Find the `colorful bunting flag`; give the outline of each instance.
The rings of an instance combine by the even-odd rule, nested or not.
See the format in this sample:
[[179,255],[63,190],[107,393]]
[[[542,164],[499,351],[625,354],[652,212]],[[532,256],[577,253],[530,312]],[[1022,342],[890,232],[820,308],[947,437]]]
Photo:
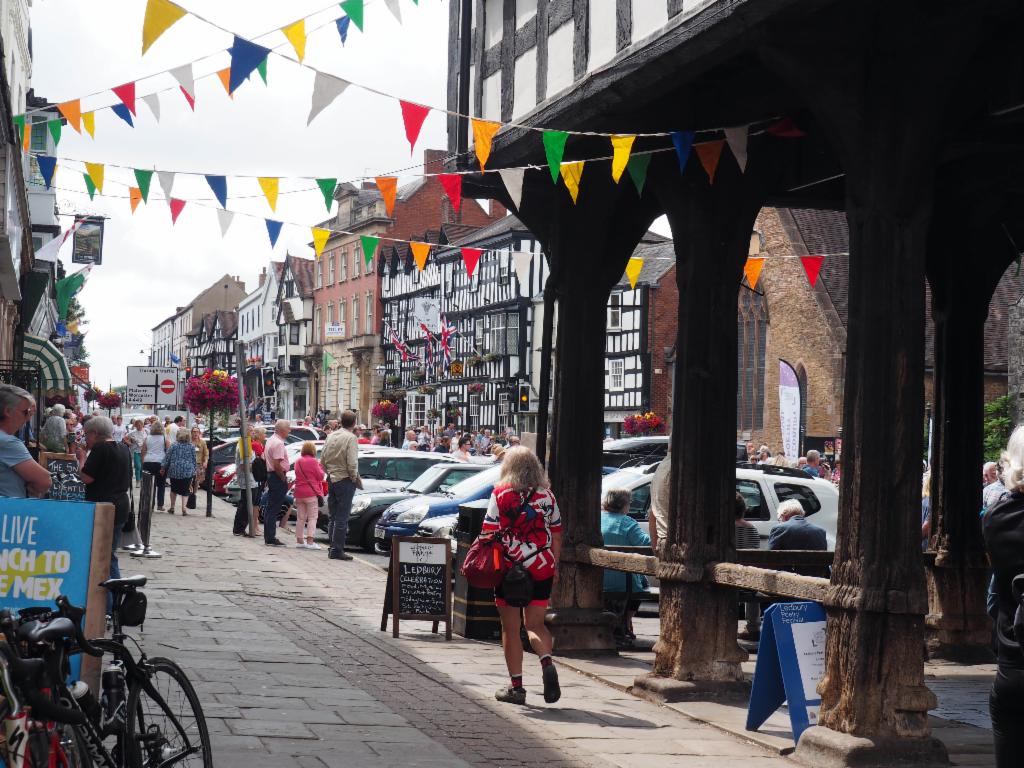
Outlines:
[[350,83],[345,80],[323,73],[317,72],[314,81],[310,110],[307,120],[307,125],[337,98],[343,93]]
[[86,172],[93,182],[97,190],[102,194],[103,190],[105,168],[104,164],[98,163],[93,163],[85,162]]
[[520,209],[522,197],[525,169],[519,168],[517,169],[501,169],[498,172],[516,210]]
[[747,149],[749,130],[749,125],[744,125],[724,129],[725,138],[742,173],[745,172],[748,157],[747,153]]
[[426,263],[431,247],[429,243],[421,242],[411,242],[410,245],[417,268],[420,272],[425,269]]
[[769,126],[765,129],[768,134],[782,138],[797,138],[806,136],[805,132],[801,130],[791,118],[785,117]]
[[709,178],[709,184],[713,184],[715,173],[717,169],[722,151],[725,144],[725,140],[717,140],[693,145],[696,153]]
[[134,174],[144,202],[148,203],[148,198],[152,176],[155,171],[149,170],[135,169]]
[[321,256],[322,252],[331,234],[331,230],[317,227],[312,227],[312,237],[315,254],[318,260]]
[[59,144],[62,133],[62,124],[60,119],[52,119],[47,122],[47,126],[54,143],[55,149]]
[[272,211],[276,212],[276,207],[279,188],[279,178],[273,177],[259,177],[258,182],[265,196]]
[[219,71],[216,73],[226,92],[233,100],[232,90],[230,86],[231,76],[231,67],[228,67]]
[[275,246],[280,234],[284,222],[270,219],[265,219],[266,226],[272,248]]
[[610,137],[613,150],[612,166],[611,167],[613,180],[618,183],[627,166],[636,137],[635,135],[614,135]]
[[81,115],[82,125],[93,140],[95,137],[95,113],[91,111]]
[[694,135],[693,131],[677,131],[670,134],[677,154],[681,174],[684,172],[686,167],[693,143]]
[[462,257],[469,277],[473,277],[482,253],[481,249],[466,247],[461,248]]
[[194,96],[187,91],[183,86],[180,86],[180,89],[191,109],[194,113],[195,107],[195,100]]
[[642,196],[651,159],[651,154],[641,154],[631,156],[627,165],[627,170],[637,190],[638,195]]
[[142,31],[142,54],[144,55],[156,40],[188,12],[168,0],[148,0],[145,13]]
[[170,200],[172,195],[172,190],[175,178],[175,173],[167,171],[157,171],[158,180],[164,195],[165,199]]
[[560,173],[560,168],[568,136],[567,132],[561,131],[545,131],[542,136],[543,144],[553,183],[557,183]]
[[187,64],[170,70],[170,73],[178,83],[181,91],[193,112],[195,109],[195,91],[192,64]]
[[639,257],[630,257],[626,265],[625,273],[629,282],[631,289],[635,289],[640,274],[644,264],[644,259]]
[[401,10],[399,4],[399,0],[384,0],[387,7],[400,25],[402,23]]
[[131,211],[133,215],[142,199],[141,190],[136,187],[129,187],[129,195]]
[[233,221],[234,216],[234,212],[224,209],[216,209],[217,214],[222,236],[223,238],[225,236]]
[[81,118],[82,116],[79,98],[71,101],[65,102],[57,105],[59,112],[67,119],[69,124],[77,133],[81,133]]
[[[300,63],[304,60],[305,55],[306,37],[305,22],[303,18],[282,28],[281,31],[294,49]],[[261,63],[267,61],[265,57]]]
[[224,209],[226,208],[227,192],[227,184],[226,177],[222,175],[206,175],[205,177],[211,189],[214,193],[218,201]]
[[37,155],[36,160],[41,175],[42,175],[46,189],[49,190],[51,186],[53,177],[56,169],[57,161],[56,157],[43,155]]
[[26,115],[16,115],[12,120],[18,129],[20,140],[22,144],[23,150],[27,152],[29,148],[32,128],[32,123],[26,121]]
[[751,289],[755,289],[765,262],[765,257],[757,256],[748,258],[744,266],[744,274]]
[[96,187],[94,183],[90,177],[88,173],[83,173],[84,180],[86,185],[90,200],[93,200],[96,192]]
[[454,212],[459,213],[461,205],[462,193],[462,176],[459,174],[439,174],[438,179],[445,191],[449,200],[451,201]]
[[387,215],[389,218],[393,217],[393,211],[397,193],[397,177],[376,177],[375,181],[381,193],[386,209]]
[[131,113],[125,105],[121,104],[111,105],[111,110],[119,117],[127,123],[130,127],[134,127]]
[[811,288],[815,286],[817,280],[824,260],[824,256],[819,255],[815,256],[801,256],[800,259]]
[[330,212],[332,205],[334,192],[337,186],[337,178],[318,178],[316,181],[324,197],[326,207],[328,212]]
[[522,251],[513,251],[511,255],[516,275],[524,295],[529,295],[529,280],[530,268],[532,261],[534,255],[530,252]]
[[257,67],[257,71],[261,78],[262,82],[266,85],[268,84],[268,65],[269,57],[263,60]]
[[228,91],[230,95],[246,80],[257,67],[270,53],[270,49],[247,40],[236,35],[232,47],[228,50],[231,57]]
[[112,90],[132,115],[136,116],[135,99],[135,82],[130,82],[114,88]]
[[429,107],[424,106],[410,102],[400,100],[400,104],[407,138],[410,144],[410,156],[413,153],[422,125],[430,111]]
[[175,224],[180,214],[186,205],[186,201],[180,199],[172,198],[169,201],[172,220],[172,225]]
[[367,266],[371,265],[379,242],[379,238],[372,236],[362,236],[360,237],[364,257],[364,261]]
[[364,0],[341,0],[340,4],[341,8],[361,32],[364,31],[363,23],[364,17]]
[[160,121],[160,106],[159,95],[156,93],[143,96],[142,99],[152,113],[157,123]]
[[585,163],[584,161],[578,161],[560,165],[561,175],[570,194],[574,204],[577,202],[579,191],[580,183]]
[[336,20],[337,28],[343,47],[347,41],[347,36],[349,27],[351,20],[349,16],[344,16]]
[[471,122],[474,139],[474,150],[479,161],[481,170],[484,171],[491,152],[493,138],[502,126],[499,122],[488,121],[476,118],[471,118]]

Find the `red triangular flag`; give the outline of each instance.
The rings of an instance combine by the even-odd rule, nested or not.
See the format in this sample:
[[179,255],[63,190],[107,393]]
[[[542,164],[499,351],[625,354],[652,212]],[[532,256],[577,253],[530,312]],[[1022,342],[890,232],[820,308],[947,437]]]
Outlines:
[[111,89],[115,94],[127,108],[132,115],[136,116],[135,101],[135,82],[130,82]]
[[186,201],[172,197],[169,202],[172,219],[172,224],[176,223],[178,217],[185,206]]
[[482,253],[482,249],[463,247],[461,251],[468,275],[472,278]]
[[460,211],[462,194],[462,176],[459,174],[440,174],[438,178],[453,206],[453,210],[457,213]]
[[195,111],[195,100],[194,96],[189,93],[184,86],[179,86],[181,91],[186,99],[189,105],[193,112]]
[[416,142],[425,119],[430,112],[430,108],[417,104],[400,100],[400,104],[403,116],[407,138],[410,144],[410,154],[412,154]]
[[801,256],[800,259],[808,279],[811,287],[815,286],[825,256],[817,255],[819,256]]
[[791,118],[785,117],[769,126],[765,129],[767,133],[774,136],[784,138],[797,138],[806,136],[806,133],[799,128]]

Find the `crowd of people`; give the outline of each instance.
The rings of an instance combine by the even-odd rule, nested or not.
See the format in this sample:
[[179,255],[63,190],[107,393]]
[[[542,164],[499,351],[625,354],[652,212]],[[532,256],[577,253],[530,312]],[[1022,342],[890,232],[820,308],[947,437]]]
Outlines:
[[801,470],[810,476],[830,481],[838,487],[841,473],[840,461],[837,457],[831,466],[817,450],[808,450],[805,455],[792,459],[786,456],[784,452],[778,452],[774,454],[769,446],[765,444],[758,446],[753,442],[747,442],[745,448],[745,462],[741,456],[739,462],[759,466],[764,465],[795,468]]

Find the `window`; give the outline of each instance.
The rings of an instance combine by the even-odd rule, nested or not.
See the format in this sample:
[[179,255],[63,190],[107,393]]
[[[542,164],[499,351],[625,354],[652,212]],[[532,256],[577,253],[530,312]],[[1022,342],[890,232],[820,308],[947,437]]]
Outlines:
[[322,335],[322,307],[318,305],[315,309],[314,330],[314,343],[320,343]]
[[339,267],[339,281],[343,281],[347,280],[348,266],[348,258],[347,249],[343,248],[338,251],[337,256]]
[[424,425],[427,423],[426,416],[426,402],[427,400],[426,396],[417,394],[407,394],[406,416],[407,422],[410,428]]
[[327,315],[327,324],[334,324],[334,305],[331,301],[326,305]]
[[640,522],[646,522],[648,518],[648,513],[650,502],[651,484],[647,483],[634,489],[631,493],[629,510],[628,512],[629,516]]
[[477,470],[463,469],[454,469],[446,473],[437,490],[446,491],[458,483],[477,473]]
[[506,316],[502,314],[491,315],[491,322],[489,332],[489,352],[502,354],[506,352],[506,341],[505,334]]
[[510,273],[509,262],[511,258],[510,252],[504,252],[497,255],[499,266],[499,272],[500,278],[507,280]]
[[478,430],[480,426],[480,404],[481,398],[479,394],[470,394],[468,398],[468,407],[469,425],[471,430]]
[[352,250],[352,277],[353,279],[359,276],[359,272],[360,252],[361,250],[359,245],[355,245]]
[[620,391],[624,389],[624,369],[625,363],[623,359],[609,361],[609,389]]
[[356,336],[360,335],[360,321],[359,300],[359,296],[352,296],[352,335]]
[[47,118],[43,117],[33,118],[31,130],[30,143],[30,151],[47,153],[47,139],[48,133]]
[[511,314],[507,316],[506,327],[506,353],[510,355],[517,355],[519,351],[519,324],[520,318],[519,314]]
[[322,259],[316,264],[315,275],[315,281],[316,279],[315,287],[319,289],[323,287],[323,270],[325,269],[324,260]]
[[812,515],[821,509],[821,503],[811,488],[807,486],[780,482],[774,484],[775,494],[780,504],[785,501],[791,499],[795,499],[799,501],[804,510],[804,514],[808,516]]
[[291,278],[285,282],[285,298],[291,298],[295,296],[295,289],[294,282]]
[[484,318],[476,318],[474,321],[474,335],[473,339],[474,351],[481,354],[484,350],[485,337],[484,322]]
[[286,329],[284,325],[280,325],[278,332],[278,342],[280,346],[284,346],[287,342],[286,335]]
[[738,370],[737,393],[737,429],[740,433],[763,428],[766,338],[768,321],[764,296],[741,286],[738,299]]
[[373,293],[368,291],[365,297],[366,322],[365,329],[368,334],[373,332],[374,305],[373,298]]
[[332,286],[336,283],[335,276],[335,259],[333,256],[328,258],[328,268],[329,272],[328,277],[328,285]]
[[344,300],[339,300],[338,307],[338,322],[340,326],[340,336],[344,338],[347,334],[346,328],[347,324],[346,303]]
[[299,344],[299,332],[300,328],[298,323],[292,323],[288,325],[289,333],[289,344],[295,345]]
[[770,520],[768,508],[764,500],[760,485],[756,480],[742,480],[736,479],[736,490],[744,500],[746,507],[744,519],[749,520]]
[[607,326],[609,330],[617,330],[621,329],[621,303],[622,293],[612,293],[609,298],[607,317]]

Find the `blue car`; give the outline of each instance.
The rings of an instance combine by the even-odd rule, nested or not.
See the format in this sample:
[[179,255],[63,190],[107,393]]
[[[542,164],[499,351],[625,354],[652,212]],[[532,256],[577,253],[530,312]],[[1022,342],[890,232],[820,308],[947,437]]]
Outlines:
[[379,551],[390,552],[390,539],[394,536],[415,536],[418,527],[423,520],[440,516],[457,514],[459,505],[472,501],[488,498],[500,476],[501,466],[495,466],[478,473],[458,483],[445,492],[416,496],[396,502],[384,511],[374,530],[375,543]]

